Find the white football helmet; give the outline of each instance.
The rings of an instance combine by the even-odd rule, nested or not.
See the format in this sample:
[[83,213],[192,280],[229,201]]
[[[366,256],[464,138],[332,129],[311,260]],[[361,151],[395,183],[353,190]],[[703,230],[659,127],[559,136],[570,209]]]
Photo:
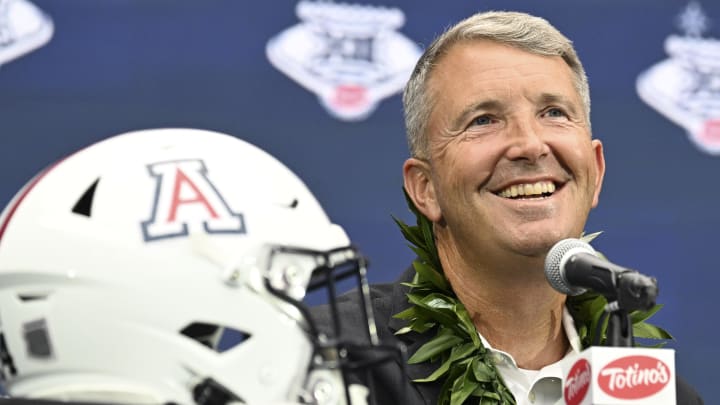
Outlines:
[[287,167],[261,149],[231,136],[208,131],[188,129],[161,129],[132,132],[104,140],[61,160],[32,179],[7,206],[0,218],[0,357],[4,387],[11,396],[65,400],[138,403],[219,404],[234,402],[254,404],[295,403],[332,404],[363,403],[363,389],[346,390],[342,373],[344,350],[320,334],[301,301],[309,288],[352,274],[358,282],[368,320],[369,347],[377,343],[367,294],[364,259],[352,248],[344,231],[330,221],[310,191]]

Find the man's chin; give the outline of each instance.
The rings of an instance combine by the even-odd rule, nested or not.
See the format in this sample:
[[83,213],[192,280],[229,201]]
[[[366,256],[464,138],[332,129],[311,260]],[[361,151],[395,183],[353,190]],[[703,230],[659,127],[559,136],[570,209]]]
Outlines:
[[523,256],[530,258],[540,258],[544,259],[550,249],[560,240],[565,239],[563,236],[550,232],[533,235],[524,235],[524,237],[516,239],[513,244],[513,248],[512,250]]

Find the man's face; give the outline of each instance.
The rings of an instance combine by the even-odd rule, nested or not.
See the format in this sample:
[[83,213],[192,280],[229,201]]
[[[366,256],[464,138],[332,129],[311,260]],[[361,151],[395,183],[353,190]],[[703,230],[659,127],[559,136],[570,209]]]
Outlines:
[[604,161],[601,142],[591,139],[583,105],[573,85],[573,73],[560,57],[541,56],[488,41],[477,40],[455,44],[439,62],[431,77],[429,85],[435,103],[428,125],[430,160],[429,178],[439,215],[431,220],[443,224],[459,251],[484,254],[508,251],[527,256],[544,255],[551,246],[560,239],[580,236],[590,209],[596,205],[604,171]]

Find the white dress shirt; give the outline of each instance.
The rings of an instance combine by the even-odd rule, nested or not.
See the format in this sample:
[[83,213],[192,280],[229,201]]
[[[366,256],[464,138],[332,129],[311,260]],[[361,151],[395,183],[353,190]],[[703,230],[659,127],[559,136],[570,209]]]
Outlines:
[[[559,361],[546,366],[539,370],[527,370],[518,367],[513,357],[508,353],[492,348],[484,337],[480,335],[482,343],[488,350],[489,355],[508,388],[514,396],[518,405],[550,405],[558,403],[562,398],[562,380],[563,376]],[[566,354],[565,358],[581,351],[580,339],[576,331],[573,319],[565,307],[562,320],[564,329],[571,347]]]

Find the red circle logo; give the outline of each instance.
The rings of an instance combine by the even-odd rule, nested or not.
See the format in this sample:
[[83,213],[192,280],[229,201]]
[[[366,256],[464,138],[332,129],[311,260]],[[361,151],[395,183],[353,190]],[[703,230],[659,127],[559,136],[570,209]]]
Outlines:
[[634,399],[645,398],[655,394],[664,388],[671,379],[671,370],[664,362],[657,358],[648,356],[627,356],[615,360],[607,364],[598,374],[598,385],[606,394],[619,399]]
[[572,366],[566,378],[564,392],[564,398],[567,405],[577,405],[583,400],[589,389],[591,381],[591,367],[589,362],[584,359],[580,359]]

